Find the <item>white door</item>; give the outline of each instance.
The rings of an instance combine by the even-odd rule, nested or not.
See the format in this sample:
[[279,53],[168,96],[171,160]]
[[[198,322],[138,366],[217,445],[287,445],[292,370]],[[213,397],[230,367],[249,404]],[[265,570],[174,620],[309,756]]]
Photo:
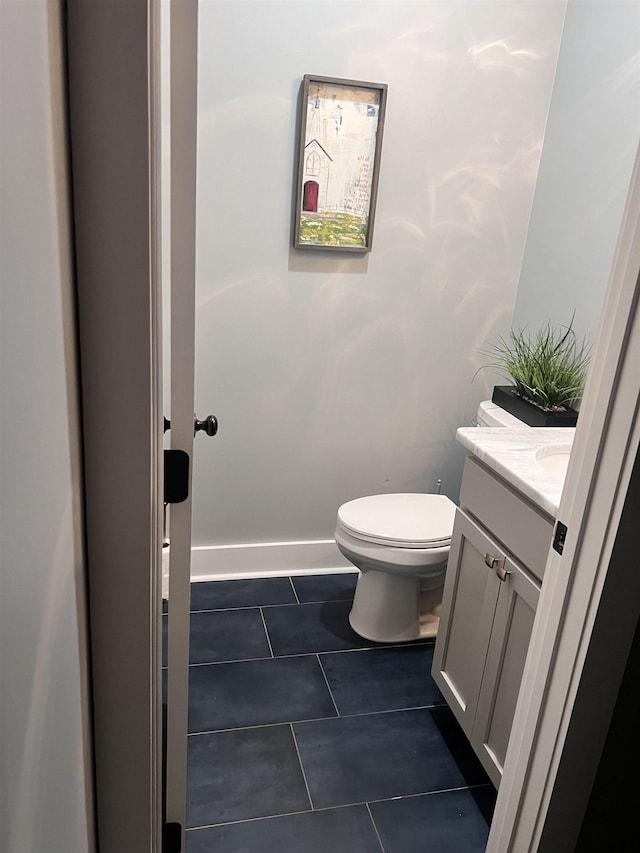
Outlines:
[[[102,853],[160,853],[162,846],[161,596],[159,587],[162,531],[162,402],[159,348],[161,322],[159,281],[161,200],[160,161],[160,103],[159,0],[114,4],[112,0],[67,0],[64,17],[65,33],[57,48],[67,64],[68,93],[59,93],[55,121],[68,128],[73,209],[68,212],[73,229],[77,307],[78,346],[82,383],[83,463],[76,488],[85,511],[84,538],[89,595],[90,660],[77,663],[90,669],[91,694],[84,709],[94,766],[85,776],[87,791],[94,796],[97,845]],[[172,442],[190,454],[193,437],[193,312],[194,270],[196,0],[177,0],[176,5],[175,107],[174,228],[175,333],[174,394]],[[179,826],[178,843],[184,827],[190,510],[188,503],[177,504],[172,521],[173,554],[169,724],[166,732],[170,765],[167,817]]]
[[[170,5],[170,165],[171,289],[170,452],[180,451],[190,462],[193,458],[194,423],[195,243],[197,108],[197,0],[181,0]],[[190,583],[191,525],[191,463],[188,472],[188,493],[186,499],[171,504],[168,511],[169,563],[169,597],[167,643],[167,707],[165,721],[166,795],[165,806],[166,838],[165,851],[184,850],[186,803]],[[196,425],[211,435],[216,431],[215,419]]]

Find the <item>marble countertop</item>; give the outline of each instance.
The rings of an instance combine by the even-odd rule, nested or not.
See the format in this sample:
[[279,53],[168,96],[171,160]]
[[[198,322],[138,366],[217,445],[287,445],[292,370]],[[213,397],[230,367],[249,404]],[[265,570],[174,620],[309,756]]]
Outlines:
[[565,478],[560,479],[546,472],[537,461],[536,454],[543,448],[553,445],[572,444],[575,433],[575,427],[552,428],[548,427],[530,428],[519,430],[500,428],[465,427],[457,429],[456,438],[461,444],[482,462],[551,516],[556,517]]

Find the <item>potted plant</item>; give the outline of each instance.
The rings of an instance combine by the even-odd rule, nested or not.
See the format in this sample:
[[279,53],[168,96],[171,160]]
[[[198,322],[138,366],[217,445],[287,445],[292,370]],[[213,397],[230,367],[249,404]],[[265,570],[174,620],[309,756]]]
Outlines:
[[483,352],[493,360],[483,367],[492,369],[511,381],[510,386],[495,386],[491,400],[531,426],[575,426],[579,414],[570,404],[582,398],[591,350],[585,339],[579,343],[573,330],[573,317],[568,327],[553,328],[550,323],[533,335],[523,326],[518,331],[511,330],[507,339],[501,337],[497,344],[491,344]]

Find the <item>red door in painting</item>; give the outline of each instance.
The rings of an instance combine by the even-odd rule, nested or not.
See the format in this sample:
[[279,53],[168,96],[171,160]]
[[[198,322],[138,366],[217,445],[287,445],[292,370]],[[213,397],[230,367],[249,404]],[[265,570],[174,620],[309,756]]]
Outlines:
[[305,182],[303,193],[303,211],[313,212],[317,212],[319,187],[318,183],[312,180]]

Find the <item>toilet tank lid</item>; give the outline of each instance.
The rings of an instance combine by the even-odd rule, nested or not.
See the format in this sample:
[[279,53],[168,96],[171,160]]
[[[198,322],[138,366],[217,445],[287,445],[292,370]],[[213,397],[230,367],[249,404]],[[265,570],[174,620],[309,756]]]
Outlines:
[[490,400],[480,402],[477,413],[477,421],[479,426],[484,427],[494,427],[514,429],[530,429],[528,425]]
[[381,542],[400,547],[415,547],[419,545],[435,547],[449,545],[453,528],[456,505],[445,495],[404,493],[394,494],[385,494],[363,497],[343,504],[338,511],[338,521],[344,529],[359,538],[364,537],[370,541]]

